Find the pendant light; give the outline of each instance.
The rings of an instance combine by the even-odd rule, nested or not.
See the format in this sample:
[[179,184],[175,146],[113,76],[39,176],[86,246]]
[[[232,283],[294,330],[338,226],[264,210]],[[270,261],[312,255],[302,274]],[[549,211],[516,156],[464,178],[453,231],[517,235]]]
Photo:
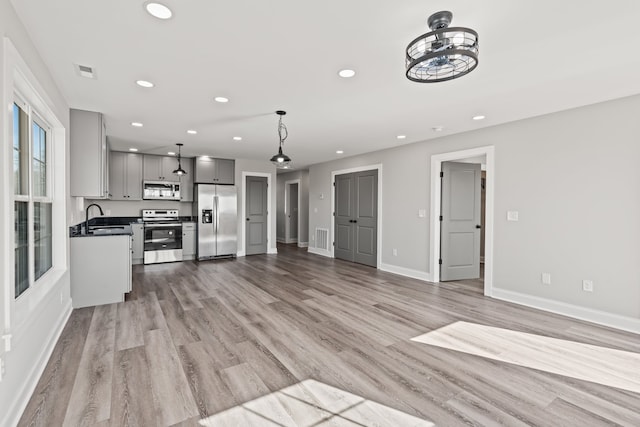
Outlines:
[[183,145],[182,143],[178,143],[176,144],[179,148],[178,157],[178,167],[177,169],[173,171],[173,173],[179,176],[182,176],[187,174],[187,173],[181,166],[181,148]]
[[282,148],[284,142],[288,136],[288,131],[286,127],[282,122],[282,118],[286,113],[285,111],[279,110],[275,112],[279,117],[278,131],[279,139],[279,146],[278,153],[269,160],[278,168],[283,169],[288,169],[291,163],[291,159],[287,155],[283,153]]
[[406,49],[406,75],[409,80],[427,83],[447,81],[466,75],[475,69],[478,64],[479,45],[477,32],[471,29],[462,27],[449,27],[453,17],[452,13],[448,11],[441,11],[429,16],[427,23],[432,31],[422,35],[412,41]]

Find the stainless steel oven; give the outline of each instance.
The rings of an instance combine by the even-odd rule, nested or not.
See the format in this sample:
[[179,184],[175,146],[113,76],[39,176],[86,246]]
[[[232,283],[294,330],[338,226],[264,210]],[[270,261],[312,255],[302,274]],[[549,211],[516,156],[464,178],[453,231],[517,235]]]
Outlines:
[[162,263],[167,262],[182,261],[183,257],[182,248],[182,224],[179,220],[178,210],[143,210],[142,214],[144,225],[144,264]]

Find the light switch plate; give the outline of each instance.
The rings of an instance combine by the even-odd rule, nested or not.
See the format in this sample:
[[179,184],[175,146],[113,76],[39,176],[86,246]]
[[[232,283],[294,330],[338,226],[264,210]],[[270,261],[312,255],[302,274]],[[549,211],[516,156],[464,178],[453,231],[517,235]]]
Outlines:
[[541,276],[542,284],[546,285],[550,285],[551,283],[551,274],[549,273],[542,273],[542,278]]
[[424,209],[419,209],[418,212],[418,217],[423,218],[426,216],[426,210]]
[[519,212],[517,211],[507,211],[507,220],[510,221],[518,221],[519,219]]

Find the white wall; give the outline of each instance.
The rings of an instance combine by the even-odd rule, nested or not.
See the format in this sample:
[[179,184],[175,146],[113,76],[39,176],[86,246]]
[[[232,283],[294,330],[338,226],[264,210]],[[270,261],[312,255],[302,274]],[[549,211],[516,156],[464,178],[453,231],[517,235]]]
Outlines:
[[[331,171],[381,163],[384,171],[381,186],[383,192],[382,221],[382,262],[412,271],[431,273],[429,262],[429,217],[418,218],[418,209],[430,209],[430,155],[483,146],[495,145],[495,204],[494,293],[516,300],[540,299],[542,307],[547,302],[559,302],[555,310],[579,311],[581,317],[596,320],[599,314],[609,314],[609,321],[619,315],[627,328],[640,331],[640,194],[640,169],[636,166],[640,155],[640,121],[636,118],[640,107],[640,95],[603,103],[349,158],[310,167],[310,237],[316,227],[331,228]],[[506,222],[506,210],[517,210],[520,214],[520,222]],[[582,279],[594,280],[594,293],[582,291]],[[552,286],[542,286],[540,278],[542,272],[552,273]],[[398,248],[398,256],[392,256],[392,248]]]
[[[0,425],[15,425],[36,384],[71,308],[68,266],[68,242],[66,226],[71,220],[69,212],[73,200],[64,198],[69,191],[69,173],[65,165],[69,159],[68,137],[69,115],[68,107],[12,6],[8,0],[0,0],[0,33],[9,39],[24,62],[29,74],[28,79],[34,78],[39,94],[56,119],[54,143],[54,162],[60,178],[54,191],[62,198],[62,205],[54,209],[64,226],[62,241],[54,244],[62,249],[55,256],[64,261],[51,280],[34,287],[21,296],[19,305],[13,301],[13,207],[11,203],[13,189],[10,185],[12,168],[9,145],[12,140],[8,132],[10,115],[3,109],[1,120],[2,137],[0,155],[0,270],[2,277],[0,287],[0,332],[12,334],[12,349],[8,352],[0,351],[5,363],[5,375],[0,384]],[[4,59],[4,66],[0,71],[0,98],[5,106],[13,102],[12,79],[16,62],[7,59],[8,46],[3,43],[0,47],[0,57]]]
[[277,238],[284,241],[285,237],[286,218],[285,213],[285,181],[300,180],[299,192],[300,194],[300,209],[299,214],[300,234],[298,237],[298,244],[304,244],[308,243],[309,227],[308,229],[309,207],[309,170],[301,170],[278,174],[277,177]]

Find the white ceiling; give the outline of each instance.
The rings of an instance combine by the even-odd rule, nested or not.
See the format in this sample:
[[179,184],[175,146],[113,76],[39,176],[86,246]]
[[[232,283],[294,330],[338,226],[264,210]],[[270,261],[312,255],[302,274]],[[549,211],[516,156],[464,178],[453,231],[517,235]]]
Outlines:
[[[145,13],[142,0],[15,0],[11,1],[71,107],[104,112],[113,149],[124,150],[135,146],[143,152],[165,154],[177,141],[185,144],[182,154],[267,159],[277,151],[277,108],[288,112],[284,119],[290,135],[283,148],[298,168],[333,159],[457,133],[634,94],[640,93],[640,32],[636,29],[640,18],[639,0],[613,0],[605,3],[576,0],[432,0],[322,0],[159,0],[174,11],[173,19],[161,21]],[[438,10],[453,11],[453,26],[471,27],[479,33],[480,51],[478,68],[468,76],[444,83],[422,84],[409,81],[404,74],[404,48],[414,38],[427,31],[426,18]],[[73,63],[92,66],[97,71],[97,81],[77,76]],[[336,73],[344,67],[358,71],[353,79],[340,79]],[[155,89],[143,89],[134,83],[140,78],[156,83]],[[215,96],[227,96],[231,102],[223,105],[212,101]],[[487,115],[483,122],[470,120],[476,114]],[[142,129],[129,126],[132,120],[144,123]],[[186,135],[186,129],[197,129],[198,135]],[[443,132],[433,132],[432,127],[443,126]],[[398,134],[408,135],[403,141],[396,140]],[[243,136],[240,142],[233,141],[232,136]]]

